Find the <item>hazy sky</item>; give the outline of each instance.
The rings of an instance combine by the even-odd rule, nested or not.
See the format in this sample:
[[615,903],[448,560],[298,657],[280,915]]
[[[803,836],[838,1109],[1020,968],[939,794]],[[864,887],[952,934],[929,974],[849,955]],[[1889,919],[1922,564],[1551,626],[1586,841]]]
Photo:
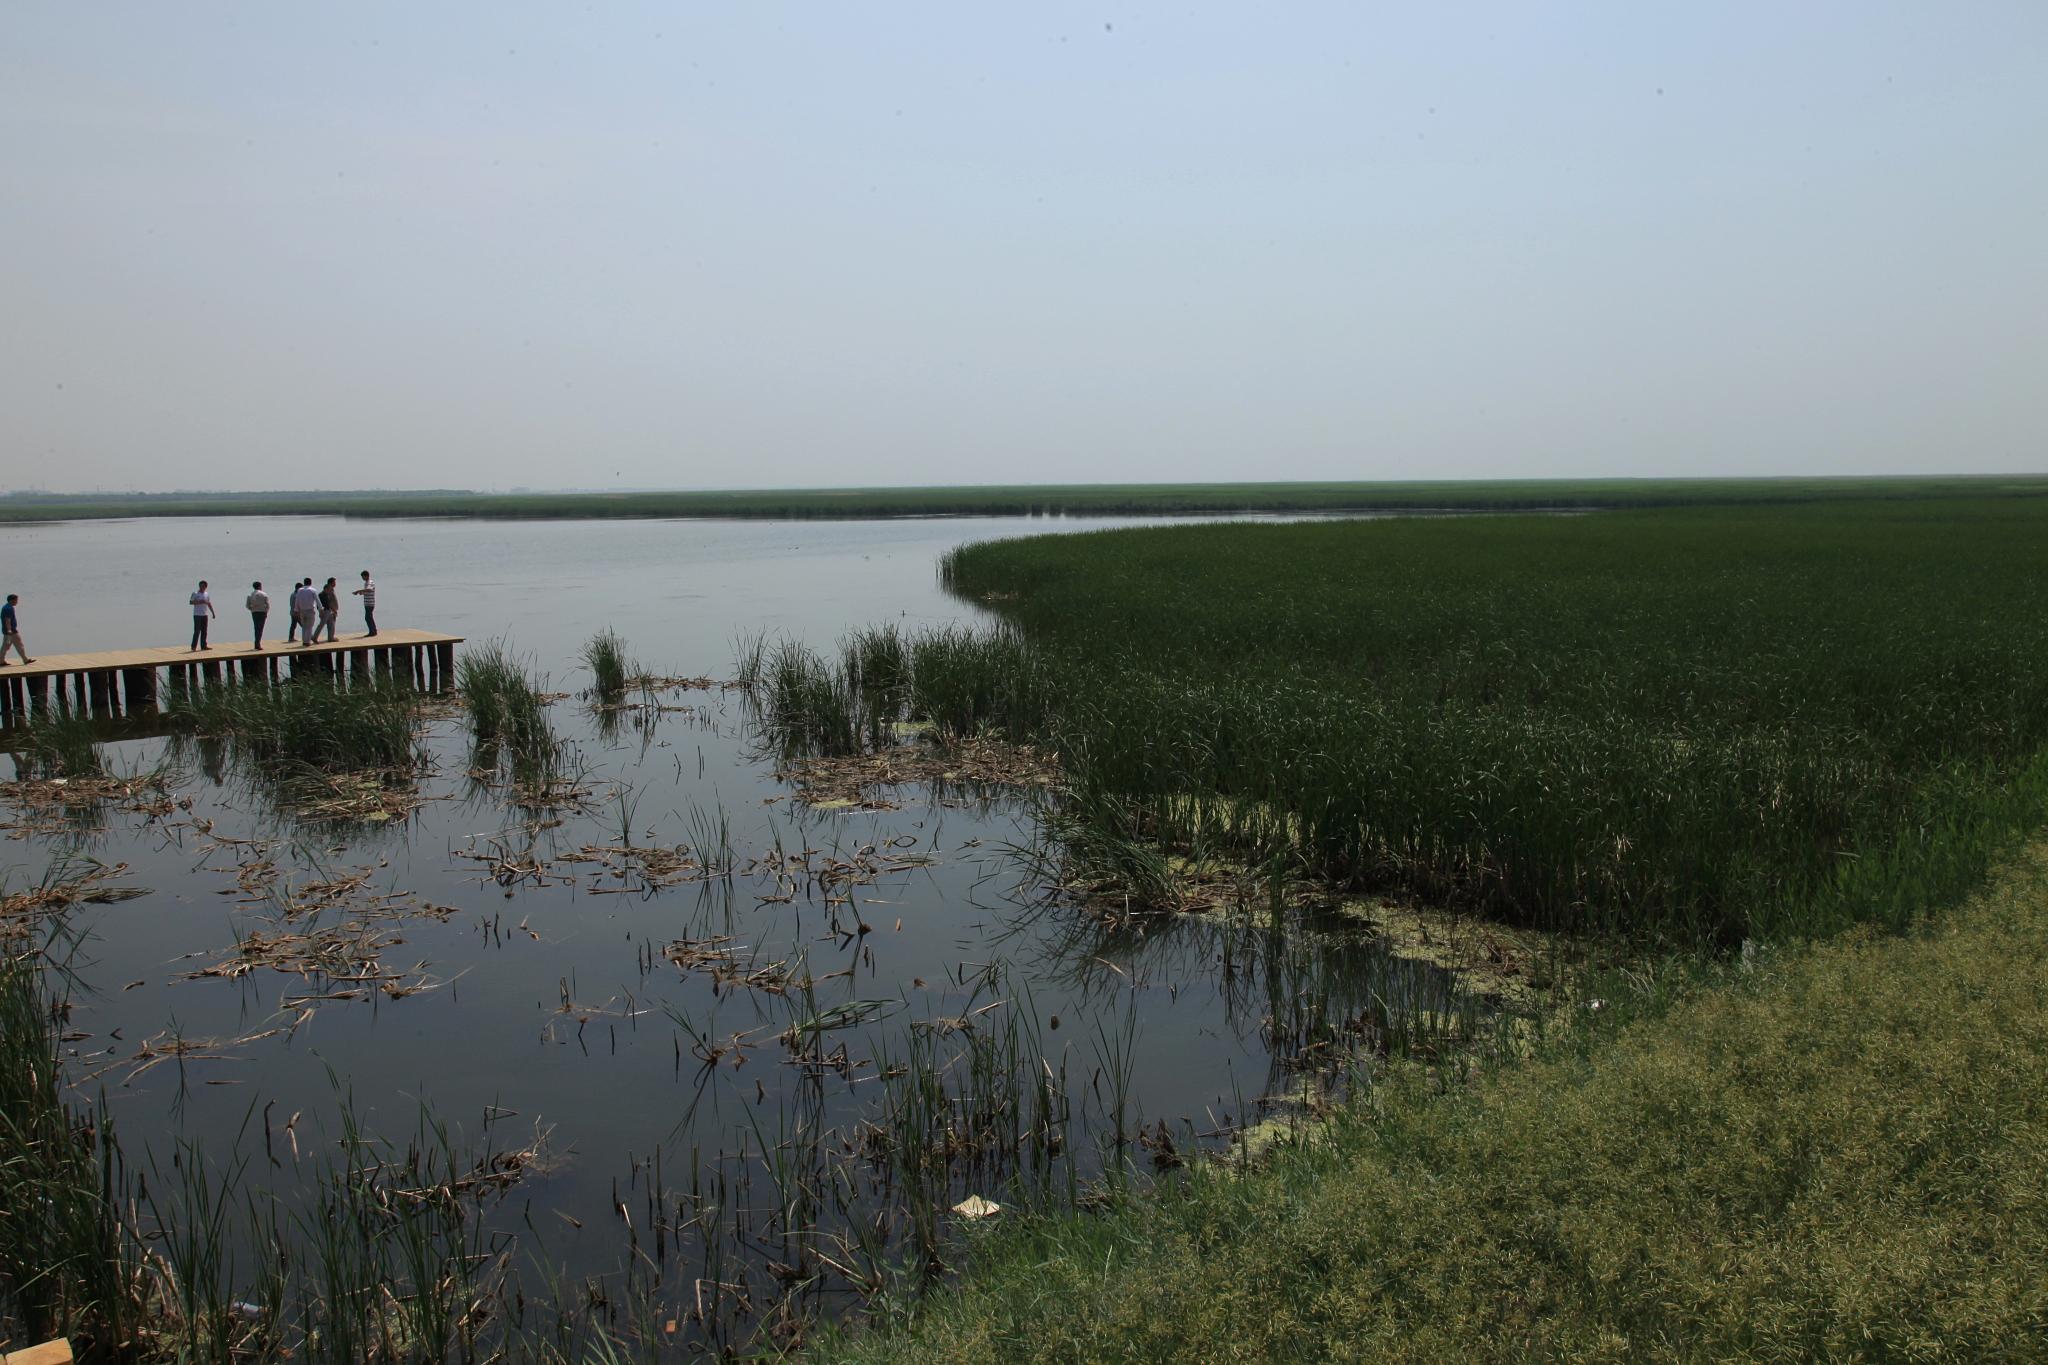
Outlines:
[[6,0],[0,34],[0,487],[766,486],[885,483],[2042,470],[2048,454],[2048,4],[1156,5],[972,4],[40,3]]

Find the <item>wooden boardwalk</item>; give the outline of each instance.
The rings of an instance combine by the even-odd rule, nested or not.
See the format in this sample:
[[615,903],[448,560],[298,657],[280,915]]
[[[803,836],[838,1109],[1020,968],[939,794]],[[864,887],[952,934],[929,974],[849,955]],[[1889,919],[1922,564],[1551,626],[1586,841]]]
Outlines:
[[245,679],[277,679],[286,669],[293,677],[310,671],[332,676],[345,670],[350,676],[395,675],[423,686],[452,680],[455,647],[464,638],[426,630],[397,628],[380,630],[376,636],[350,634],[309,646],[267,644],[260,650],[225,642],[203,651],[166,646],[84,653],[37,655],[31,665],[10,661],[0,669],[0,713],[19,717],[48,706],[110,713],[156,706],[160,672],[165,672],[173,689],[238,673]]

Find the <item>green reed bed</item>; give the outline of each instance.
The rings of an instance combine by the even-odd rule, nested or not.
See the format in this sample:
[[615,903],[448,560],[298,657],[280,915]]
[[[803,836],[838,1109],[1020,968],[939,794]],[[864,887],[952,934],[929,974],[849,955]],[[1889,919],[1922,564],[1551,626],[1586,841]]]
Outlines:
[[861,519],[912,516],[1149,515],[1240,512],[1338,512],[1383,509],[1433,510],[1628,507],[1833,501],[1876,498],[1921,499],[1938,496],[2038,497],[2048,492],[2048,479],[2026,475],[1730,479],[1552,479],[1471,481],[1087,484],[1077,485],[999,485],[602,493],[492,494],[461,490],[405,490],[130,494],[16,493],[0,499],[0,522],[115,517],[300,514],[308,505],[349,517],[460,517],[535,519],[626,518],[768,518]]
[[[1826,930],[1862,917],[1895,918],[1963,890],[2022,813],[2034,758],[2048,738],[2048,508],[2034,501],[1924,503],[1265,526],[1220,525],[1040,538],[965,547],[944,566],[954,591],[986,601],[1032,643],[1030,671],[1010,659],[969,660],[957,693],[1012,685],[1038,701],[1007,711],[1018,731],[1057,744],[1076,789],[1137,803],[1162,842],[1228,839],[1255,856],[1291,847],[1326,881],[1541,926],[1707,941]],[[1874,864],[1900,877],[1889,891],[1871,884]]]

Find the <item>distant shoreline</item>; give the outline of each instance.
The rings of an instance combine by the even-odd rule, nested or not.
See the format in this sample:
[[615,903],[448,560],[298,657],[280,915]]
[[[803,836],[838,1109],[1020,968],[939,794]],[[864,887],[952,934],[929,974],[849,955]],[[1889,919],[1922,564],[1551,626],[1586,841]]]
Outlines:
[[17,494],[0,497],[0,524],[168,516],[326,515],[369,518],[555,519],[788,519],[855,520],[949,516],[1175,515],[1233,513],[1352,513],[1438,511],[1549,511],[1698,504],[1749,504],[1937,497],[2035,497],[2048,495],[2048,474],[1747,479],[1645,479],[1448,482],[1047,485],[619,493],[481,493],[462,490],[132,494]]

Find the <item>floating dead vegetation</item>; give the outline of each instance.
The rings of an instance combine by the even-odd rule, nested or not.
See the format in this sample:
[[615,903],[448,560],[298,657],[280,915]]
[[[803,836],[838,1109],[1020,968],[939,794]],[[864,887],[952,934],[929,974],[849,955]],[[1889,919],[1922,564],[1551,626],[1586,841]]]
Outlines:
[[686,845],[664,846],[657,845],[587,844],[577,850],[555,856],[554,862],[594,865],[598,868],[586,889],[592,894],[641,894],[681,883],[701,881],[724,875],[724,868],[700,860]]
[[1029,745],[1013,743],[993,736],[966,737],[943,743],[931,741],[921,731],[899,726],[912,740],[878,750],[842,756],[818,755],[789,761],[775,775],[796,788],[790,798],[819,810],[893,810],[902,804],[884,792],[916,784],[933,788],[934,798],[944,804],[969,805],[980,792],[996,788],[1043,788],[1055,785],[1061,777],[1058,755]]
[[507,806],[536,813],[585,812],[595,805],[598,789],[582,774],[564,774],[550,770],[537,775],[516,771],[508,772],[493,766],[476,764],[465,771],[473,787],[500,792]]
[[554,872],[551,861],[541,857],[534,846],[540,831],[558,825],[560,821],[540,821],[525,826],[527,844],[516,847],[501,835],[481,836],[481,847],[458,850],[452,856],[482,865],[485,880],[507,889],[522,885],[541,887],[572,884],[576,874]]
[[127,863],[106,864],[93,862],[82,871],[59,870],[39,885],[0,897],[0,940],[22,937],[30,932],[41,917],[82,904],[114,904],[150,894],[148,888],[117,884],[115,880],[130,871]]
[[639,689],[653,691],[718,691],[722,692],[745,690],[745,684],[736,680],[721,680],[706,676],[671,676],[644,674],[629,679],[629,686]]
[[[934,866],[939,861],[935,855],[908,851],[918,844],[914,838],[904,835],[858,846],[849,853],[806,848],[794,851],[780,850],[748,860],[735,869],[736,876],[756,879],[771,878],[778,889],[772,894],[756,896],[761,903],[793,903],[797,898],[818,899],[830,908],[851,903],[853,888],[872,884],[886,876]],[[870,932],[863,924],[858,933]]]
[[0,822],[0,828],[14,838],[80,832],[80,820],[96,820],[111,812],[140,815],[151,820],[162,819],[178,809],[191,809],[191,798],[174,798],[169,794],[179,777],[166,771],[131,777],[104,775],[31,778],[0,784],[0,802],[12,809],[12,818]]
[[[238,1050],[287,1031],[284,1027],[275,1027],[231,1038],[207,1037],[192,1038],[167,1029],[142,1041],[133,1055],[116,1061],[101,1071],[126,1067],[121,1083],[129,1086],[158,1066],[170,1063],[181,1069],[196,1063],[212,1061],[239,1061]],[[209,1079],[208,1084],[234,1084],[238,1082]]]
[[342,773],[311,773],[293,785],[288,804],[291,813],[301,821],[376,824],[405,819],[429,800],[449,797],[428,797],[421,792],[414,773],[402,771]]
[[634,712],[660,714],[700,712],[704,707],[689,703],[673,703],[663,700],[664,696],[692,692],[726,692],[744,690],[744,684],[733,680],[721,680],[706,676],[675,676],[640,674],[625,679],[620,692],[593,700],[591,710],[600,713],[618,714]]
[[[853,888],[870,885],[886,877],[936,865],[936,855],[915,851],[919,842],[908,834],[862,844],[850,850],[778,849],[737,862],[725,847],[713,853],[686,845],[591,843],[543,857],[535,848],[534,834],[559,822],[526,825],[527,843],[516,848],[501,835],[482,836],[480,846],[455,852],[455,856],[484,866],[487,879],[502,887],[580,884],[589,895],[648,895],[679,884],[740,880],[767,884],[754,898],[762,905],[815,901],[831,909],[851,904]],[[842,931],[850,937],[870,931],[863,926]]]
[[269,854],[274,841],[215,839],[208,849],[229,848],[237,854],[233,886],[222,890],[222,895],[240,895],[235,904],[269,908],[272,922],[237,934],[234,944],[205,965],[176,975],[174,981],[205,979],[241,980],[263,972],[279,973],[308,983],[309,991],[281,995],[279,1009],[297,1014],[296,1028],[317,1004],[378,996],[399,1000],[446,984],[428,972],[424,960],[402,967],[387,961],[384,954],[406,941],[400,926],[407,921],[448,919],[459,907],[431,902],[405,891],[376,891],[371,884],[380,869],[372,866],[295,878],[287,875]]
[[676,940],[666,948],[663,955],[682,970],[709,976],[715,990],[737,988],[777,995],[785,994],[791,984],[794,970],[786,959],[769,962],[746,958],[747,946],[735,943],[731,936],[721,935],[708,938]]

